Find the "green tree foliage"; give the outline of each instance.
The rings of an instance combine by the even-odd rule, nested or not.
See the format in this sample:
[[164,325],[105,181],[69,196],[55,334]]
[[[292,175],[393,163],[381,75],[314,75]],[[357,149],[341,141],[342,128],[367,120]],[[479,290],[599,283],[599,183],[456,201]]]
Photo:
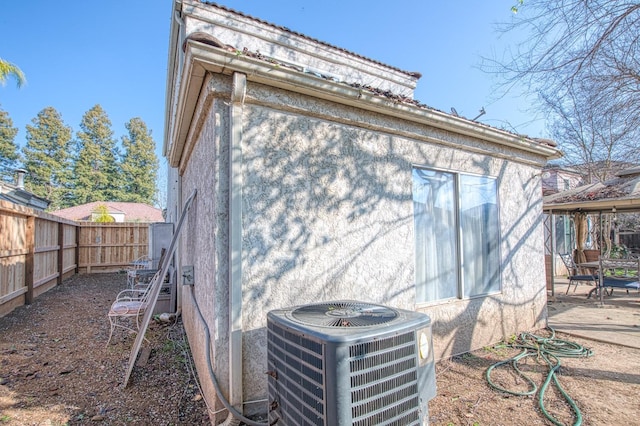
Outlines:
[[94,201],[118,201],[121,197],[120,189],[121,181],[117,159],[118,152],[111,128],[111,122],[106,113],[100,105],[96,105],[85,113],[80,124],[81,129],[77,134],[77,153],[74,166],[74,179],[73,206]]
[[22,71],[15,65],[7,61],[0,58],[0,84],[5,85],[6,80],[9,76],[13,76],[16,80],[18,87],[20,87],[26,83],[26,79]]
[[96,209],[95,211],[97,214],[93,220],[94,222],[105,223],[110,223],[115,222],[115,219],[109,213],[108,207],[104,204],[99,204]]
[[[122,157],[111,129],[111,121],[100,105],[96,105],[84,114],[80,124],[80,129],[73,140],[71,127],[65,125],[59,112],[54,107],[48,107],[39,112],[30,125],[26,126],[26,143],[22,150],[24,157],[24,167],[27,171],[25,185],[27,190],[50,201],[50,209],[55,210],[96,201],[123,201],[155,204],[158,192],[157,185],[159,166],[155,151],[155,141],[143,120],[135,117],[125,124],[128,134],[122,137]],[[8,114],[0,108],[0,179],[13,181],[15,170],[23,159],[14,140],[18,132]]]
[[130,134],[122,138],[122,144],[124,151],[121,162],[122,180],[122,201],[147,203],[148,204],[153,204],[157,193],[156,182],[158,171],[158,160],[155,154],[155,142],[152,138],[151,134],[146,125],[140,118],[134,118],[124,125]]
[[54,210],[70,206],[68,194],[70,189],[71,171],[70,153],[72,133],[71,127],[65,125],[59,112],[54,107],[45,107],[32,121],[33,125],[26,125],[26,144],[23,150],[24,164],[27,174],[25,185],[28,190],[41,197],[48,199],[51,203],[49,209]]
[[13,122],[7,112],[1,109],[0,110],[0,179],[12,182],[15,170],[18,166],[18,162],[20,159],[18,148],[14,141],[15,138],[18,132],[18,128],[13,127]]

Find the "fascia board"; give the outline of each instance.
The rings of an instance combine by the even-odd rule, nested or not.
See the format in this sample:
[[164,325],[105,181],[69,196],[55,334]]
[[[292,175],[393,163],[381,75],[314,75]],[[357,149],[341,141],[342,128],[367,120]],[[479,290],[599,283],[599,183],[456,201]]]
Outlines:
[[608,199],[595,201],[591,201],[563,203],[551,203],[543,205],[543,211],[549,212],[576,211],[591,212],[610,211],[615,207],[616,211],[620,212],[625,211],[640,211],[640,199]]
[[[188,52],[187,52],[178,97],[178,101],[176,104],[176,112],[173,124],[170,129],[172,143],[169,144],[169,151],[168,160],[171,167],[178,167],[189,130],[196,108],[198,97],[200,93],[206,72],[205,68]],[[166,119],[171,122],[171,116]]]
[[[528,138],[483,125],[438,111],[401,103],[342,83],[338,83],[282,66],[265,62],[251,57],[211,46],[188,39],[186,46],[186,51],[183,81],[189,83],[181,85],[170,163],[174,167],[179,163],[179,148],[183,147],[188,130],[188,125],[191,121],[205,72],[229,74],[240,72],[247,75],[247,80],[322,99],[430,126],[436,128],[480,139],[488,142],[513,148],[542,156],[549,160],[562,157],[561,151]],[[189,92],[197,89],[195,94]],[[191,76],[192,71],[198,74]]]
[[176,75],[176,63],[178,44],[177,40],[179,40],[181,23],[178,21],[182,19],[180,15],[182,1],[178,0],[174,0],[171,13],[171,21],[168,52],[167,80],[165,84],[165,115],[162,154],[167,158],[167,150],[169,146],[171,121],[170,119],[171,107],[173,100],[173,91]]

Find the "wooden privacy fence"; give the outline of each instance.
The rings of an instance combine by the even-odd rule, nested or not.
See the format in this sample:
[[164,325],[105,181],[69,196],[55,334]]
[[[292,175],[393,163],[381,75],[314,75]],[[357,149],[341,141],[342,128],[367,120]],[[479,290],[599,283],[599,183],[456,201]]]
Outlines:
[[0,200],[0,318],[22,304],[29,304],[38,296],[59,284],[66,278],[77,273],[111,272],[123,270],[134,260],[148,253],[149,223],[108,223],[74,222],[49,214]]
[[131,223],[127,222],[119,223],[108,223],[80,222],[78,245],[78,273],[114,272],[124,269],[134,260],[148,254],[149,238],[149,223]]

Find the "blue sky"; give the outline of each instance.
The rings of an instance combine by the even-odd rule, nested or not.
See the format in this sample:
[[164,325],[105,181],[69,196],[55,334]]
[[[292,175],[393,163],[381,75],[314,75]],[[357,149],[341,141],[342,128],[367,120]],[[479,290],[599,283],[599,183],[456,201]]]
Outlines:
[[[63,2],[33,1],[3,1],[0,10],[0,57],[19,66],[27,76],[27,84],[19,89],[11,79],[0,90],[0,108],[8,112],[19,132],[16,141],[21,147],[25,141],[25,127],[45,107],[54,106],[75,133],[84,113],[96,104],[101,104],[109,116],[117,140],[126,135],[125,122],[134,117],[141,117],[152,131],[160,161],[163,137],[168,41],[172,6],[172,0],[119,0],[97,1],[73,0]],[[477,69],[482,57],[501,56],[506,48],[514,45],[513,35],[501,38],[495,27],[495,23],[509,21],[514,0],[470,2],[399,0],[392,3],[367,0],[338,1],[334,0],[226,0],[217,3],[402,69],[423,73],[414,96],[417,100],[447,113],[454,107],[461,116],[475,118],[483,106],[487,113],[478,119],[486,124],[535,137],[544,137],[544,121],[533,119],[528,111],[528,100],[516,92],[496,100],[494,90],[496,78]]]

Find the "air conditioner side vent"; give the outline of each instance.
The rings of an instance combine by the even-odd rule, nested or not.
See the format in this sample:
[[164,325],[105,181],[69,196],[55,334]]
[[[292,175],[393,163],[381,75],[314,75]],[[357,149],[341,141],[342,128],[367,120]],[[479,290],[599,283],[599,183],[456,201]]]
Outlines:
[[396,347],[400,345],[413,345],[415,341],[414,333],[407,333],[390,338],[371,341],[350,346],[350,357],[356,357],[363,354],[369,354],[373,352],[378,352],[387,349]]
[[324,411],[324,354],[322,345],[318,343],[297,335],[274,323],[268,323],[268,369],[277,374],[276,380],[269,380],[269,393],[281,396],[273,414],[282,417],[282,413],[286,413],[283,424],[310,425],[324,425]]
[[306,426],[316,425],[331,426],[348,425],[423,426],[428,423],[428,400],[435,396],[435,373],[431,337],[431,320],[427,315],[417,312],[347,300],[320,303],[270,311],[267,316],[267,336],[269,412],[269,423],[281,426]]
[[[415,398],[418,394],[417,385],[417,364],[415,331],[350,346],[350,352],[352,416],[355,422],[366,421],[362,424],[378,424],[382,418],[389,420],[398,416],[418,419],[419,415]],[[386,407],[383,413],[379,413],[379,407]],[[415,410],[415,414],[409,413]]]

